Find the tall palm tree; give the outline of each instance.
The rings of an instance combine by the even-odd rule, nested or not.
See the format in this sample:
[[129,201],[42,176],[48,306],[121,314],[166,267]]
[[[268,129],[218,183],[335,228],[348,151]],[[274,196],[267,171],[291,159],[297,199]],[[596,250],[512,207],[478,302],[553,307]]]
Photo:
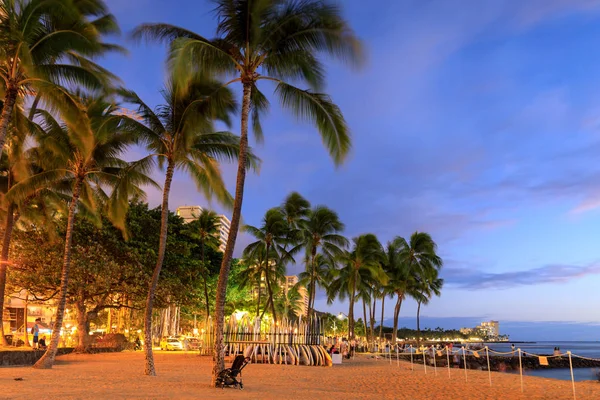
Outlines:
[[420,344],[421,335],[420,324],[420,315],[421,305],[427,305],[434,295],[439,297],[441,294],[441,289],[444,283],[443,279],[438,277],[438,271],[434,269],[425,274],[419,276],[410,296],[416,300],[418,305],[417,312],[417,335],[418,344]]
[[317,206],[310,210],[309,217],[301,223],[301,245],[305,248],[307,264],[306,265],[306,272],[310,275],[309,284],[309,294],[308,317],[312,316],[314,312],[314,306],[316,295],[317,269],[317,254],[320,252],[326,257],[330,259],[330,265],[334,265],[333,260],[342,254],[344,249],[348,244],[348,240],[338,233],[344,230],[344,225],[340,220],[336,212],[324,206]]
[[329,302],[333,301],[337,295],[343,301],[347,296],[349,300],[348,323],[348,336],[350,339],[354,338],[354,305],[357,299],[356,296],[360,287],[365,283],[372,280],[386,284],[386,276],[380,265],[384,259],[384,255],[382,247],[376,236],[372,234],[364,234],[353,239],[353,246],[351,250],[346,252],[338,258],[341,267],[336,273],[327,290]]
[[63,120],[69,124],[82,126],[84,117],[77,107],[78,100],[70,95],[61,85],[75,85],[92,89],[99,89],[106,85],[113,76],[88,58],[113,50],[123,50],[117,46],[103,43],[102,35],[119,32],[118,27],[112,15],[108,14],[107,8],[103,0],[59,0],[55,1],[41,0],[0,0],[0,76],[4,91],[4,99],[0,116],[0,151],[4,148],[9,125],[15,112],[15,105],[28,94],[36,94],[35,105],[40,99],[56,108],[60,108]]
[[200,245],[202,267],[201,270],[205,300],[206,314],[206,320],[207,322],[210,315],[210,305],[208,287],[208,281],[209,271],[206,264],[205,253],[206,248],[218,249],[220,244],[218,236],[218,231],[220,224],[220,218],[218,214],[211,210],[202,209],[195,222],[195,227],[198,228],[197,234]]
[[[197,187],[208,198],[213,196],[226,205],[231,205],[231,197],[227,191],[220,172],[219,161],[237,160],[239,152],[239,138],[228,132],[215,132],[213,126],[215,120],[220,120],[226,123],[230,123],[230,115],[237,109],[230,90],[215,90],[221,87],[218,82],[208,80],[198,73],[193,80],[188,81],[186,91],[180,89],[176,80],[173,77],[162,91],[164,104],[153,110],[148,106],[133,92],[122,90],[121,92],[125,99],[137,107],[136,111],[143,121],[133,123],[131,128],[146,146],[150,154],[138,162],[151,166],[158,162],[158,166],[165,171],[162,201],[160,237],[156,263],[149,287],[146,303],[144,336],[145,335],[145,375],[156,375],[152,350],[152,313],[156,289],[166,250],[169,198],[173,176],[176,170],[182,170],[191,176]],[[257,159],[250,153],[245,158],[246,166],[257,167]]]
[[284,258],[287,254],[284,248],[284,244],[286,240],[288,231],[286,222],[279,208],[272,208],[267,211],[263,219],[262,227],[258,228],[253,226],[247,225],[243,227],[244,231],[248,232],[258,240],[249,244],[244,251],[244,257],[254,254],[260,250],[264,257],[265,282],[267,286],[268,295],[267,308],[270,304],[273,319],[277,320],[275,305],[273,299],[272,280],[274,281],[272,266],[279,264],[278,260]]
[[[335,260],[320,253],[317,253],[314,259],[314,263],[311,268],[304,271],[298,274],[299,284],[305,287],[310,287],[311,281],[314,279],[315,288],[321,287],[322,288],[326,288],[331,280],[336,266]],[[306,254],[304,262],[306,266],[311,265],[310,254]],[[309,304],[312,298],[311,295],[309,298]]]
[[[409,242],[399,236],[394,239],[394,244],[398,250],[397,261],[397,268],[391,279],[398,297],[397,304],[397,312],[399,313],[402,300],[407,293],[418,301],[423,298],[420,293],[425,290],[422,286],[423,282],[429,282],[437,279],[437,273],[443,265],[443,261],[437,254],[437,245],[428,233],[420,232],[414,232],[411,236]],[[395,315],[395,325],[397,329],[397,318]],[[419,336],[420,340],[420,329],[417,325]]]
[[[408,272],[408,263],[403,263],[400,257],[400,253],[406,244],[405,240],[397,236],[394,240],[388,242],[385,251],[385,262],[383,267],[388,277],[388,282],[384,289],[389,296],[397,295],[396,305],[394,309],[393,330],[393,340],[397,340],[398,318],[402,302],[404,299],[411,276]],[[383,319],[383,303],[382,301],[382,321]]]
[[[28,173],[27,157],[25,155],[24,147],[28,134],[28,127],[23,123],[26,119],[21,111],[22,110],[18,110],[15,120],[11,125],[12,129],[9,130],[8,140],[4,150],[7,155],[2,158],[0,164],[0,191],[3,195],[14,186],[18,180],[22,180],[26,178]],[[15,215],[18,209],[18,205],[13,202],[7,202],[5,198],[1,207],[5,213],[2,242],[2,246],[0,256],[0,346],[8,346],[4,333],[3,320],[4,298],[7,276],[8,259],[10,246],[15,219]]]
[[[209,39],[188,30],[167,24],[145,24],[136,29],[133,37],[167,41],[171,42],[171,63],[177,76],[185,81],[190,72],[200,71],[234,76],[230,83],[241,82],[243,90],[241,117],[240,153],[237,176],[235,198],[230,232],[223,260],[217,288],[213,383],[220,371],[224,369],[223,346],[224,307],[227,283],[241,215],[246,171],[246,149],[248,145],[249,118],[252,113],[252,129],[257,140],[263,139],[259,116],[267,111],[269,104],[267,97],[258,89],[258,82],[266,80],[276,83],[275,92],[284,108],[290,109],[297,117],[308,120],[316,125],[328,150],[337,165],[343,162],[351,146],[349,131],[340,110],[326,94],[321,93],[324,82],[324,67],[318,57],[323,53],[333,58],[354,62],[361,58],[359,42],[342,16],[339,7],[329,0],[215,0],[218,23],[215,39]],[[294,86],[289,82],[299,82],[308,86],[311,90],[304,90]]]
[[[52,368],[57,351],[65,309],[70,267],[74,218],[77,210],[90,218],[95,217],[99,220],[95,212],[102,204],[112,204],[107,208],[110,218],[117,222],[121,214],[110,211],[127,207],[130,196],[144,197],[140,185],[155,184],[145,173],[143,166],[128,163],[119,158],[134,140],[133,135],[125,128],[127,117],[116,114],[119,109],[117,105],[102,97],[81,98],[79,108],[85,111],[88,123],[76,130],[60,124],[48,112],[40,111],[40,117],[44,119],[47,133],[39,138],[43,171],[20,182],[10,189],[6,196],[9,201],[20,201],[41,189],[50,187],[59,193],[67,194],[70,198],[68,212],[64,254],[55,323],[47,350],[34,366],[36,368]],[[105,192],[106,187],[114,189],[110,195]]]

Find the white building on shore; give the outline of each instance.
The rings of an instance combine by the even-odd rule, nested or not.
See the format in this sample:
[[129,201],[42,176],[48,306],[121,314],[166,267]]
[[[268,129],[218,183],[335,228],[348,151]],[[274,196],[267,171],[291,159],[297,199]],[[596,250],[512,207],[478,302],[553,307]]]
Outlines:
[[[220,242],[219,250],[224,253],[227,241],[230,231],[230,226],[231,222],[226,216],[221,214],[219,217],[218,237]],[[182,206],[177,208],[176,213],[179,216],[183,219],[185,223],[188,223],[198,219],[203,209],[201,206]]]

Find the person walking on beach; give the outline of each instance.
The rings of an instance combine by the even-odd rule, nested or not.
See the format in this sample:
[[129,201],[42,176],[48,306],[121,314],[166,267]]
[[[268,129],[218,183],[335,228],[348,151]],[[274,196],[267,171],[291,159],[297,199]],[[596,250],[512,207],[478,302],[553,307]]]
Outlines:
[[35,349],[39,349],[39,343],[38,345],[39,339],[39,329],[38,322],[41,322],[41,318],[36,318],[35,321],[35,323],[31,330],[31,332],[33,335],[33,348]]
[[511,344],[511,351],[514,352],[515,350],[515,345],[513,344]]

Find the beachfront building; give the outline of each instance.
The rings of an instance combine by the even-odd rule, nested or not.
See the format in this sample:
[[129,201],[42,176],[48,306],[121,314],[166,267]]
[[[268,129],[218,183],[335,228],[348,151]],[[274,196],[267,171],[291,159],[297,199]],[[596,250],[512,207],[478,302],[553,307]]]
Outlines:
[[[219,225],[217,235],[220,241],[219,250],[224,253],[227,241],[230,231],[230,226],[231,222],[226,216],[221,214],[219,217]],[[183,219],[185,223],[188,223],[198,219],[203,209],[201,206],[182,206],[177,208],[176,214]]]
[[492,320],[490,321],[486,321],[481,323],[476,329],[477,330],[484,332],[487,337],[490,338],[497,338],[500,336],[499,329],[499,321],[496,321]]

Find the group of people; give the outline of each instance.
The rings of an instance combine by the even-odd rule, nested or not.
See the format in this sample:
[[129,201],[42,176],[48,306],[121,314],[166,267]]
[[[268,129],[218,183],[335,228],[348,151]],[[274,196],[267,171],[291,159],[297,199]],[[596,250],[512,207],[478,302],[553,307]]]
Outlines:
[[337,354],[342,354],[343,357],[349,359],[353,356],[356,349],[356,341],[352,339],[349,343],[344,337],[341,341],[336,341],[326,350],[330,355]]

